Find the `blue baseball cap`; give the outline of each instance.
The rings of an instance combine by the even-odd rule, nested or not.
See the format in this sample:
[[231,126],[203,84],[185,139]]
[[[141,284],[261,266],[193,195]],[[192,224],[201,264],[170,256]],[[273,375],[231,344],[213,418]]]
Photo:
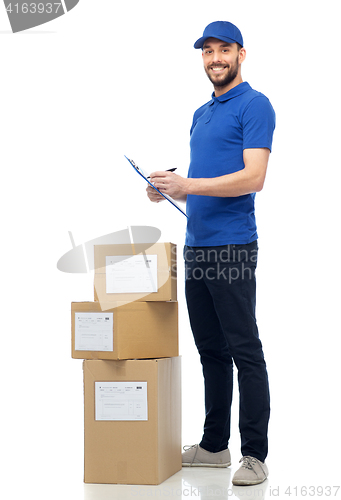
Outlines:
[[209,24],[205,29],[202,37],[197,40],[194,45],[194,48],[198,49],[201,48],[202,50],[205,41],[209,38],[214,38],[231,43],[238,43],[243,47],[243,38],[241,33],[239,29],[233,24],[229,22],[223,21],[217,21]]

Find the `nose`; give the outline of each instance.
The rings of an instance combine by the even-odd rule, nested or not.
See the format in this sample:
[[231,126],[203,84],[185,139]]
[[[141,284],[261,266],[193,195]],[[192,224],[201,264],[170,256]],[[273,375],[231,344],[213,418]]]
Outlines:
[[214,51],[212,54],[212,61],[216,63],[222,61],[221,54],[219,51]]

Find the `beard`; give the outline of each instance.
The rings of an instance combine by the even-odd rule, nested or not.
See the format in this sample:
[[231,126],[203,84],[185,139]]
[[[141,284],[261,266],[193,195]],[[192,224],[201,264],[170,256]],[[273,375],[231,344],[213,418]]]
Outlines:
[[[205,71],[209,79],[214,86],[214,88],[219,88],[224,87],[228,85],[237,77],[239,68],[238,59],[237,57],[235,64],[229,66],[227,65],[228,72],[222,76],[223,75],[215,75],[207,69],[205,67]],[[215,65],[213,64],[209,67],[216,66],[226,66],[224,65]]]

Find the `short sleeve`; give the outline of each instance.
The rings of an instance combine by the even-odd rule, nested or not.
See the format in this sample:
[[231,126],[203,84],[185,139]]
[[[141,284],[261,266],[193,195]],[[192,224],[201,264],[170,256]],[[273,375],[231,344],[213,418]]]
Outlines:
[[268,148],[271,152],[273,135],[276,122],[275,112],[269,100],[264,95],[259,95],[250,102],[245,109],[242,117],[243,137],[243,149],[256,148]]

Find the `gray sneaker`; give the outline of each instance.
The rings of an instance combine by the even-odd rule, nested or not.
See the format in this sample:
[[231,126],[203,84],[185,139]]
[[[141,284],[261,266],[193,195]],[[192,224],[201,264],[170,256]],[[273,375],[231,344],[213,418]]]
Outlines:
[[249,456],[245,456],[239,461],[243,463],[240,468],[236,472],[231,482],[235,485],[253,485],[262,483],[268,476],[269,473],[266,464],[253,457]]
[[182,466],[197,467],[227,467],[231,464],[231,460],[230,453],[228,449],[218,452],[214,453],[207,451],[197,444],[190,446],[184,446],[184,453],[182,453]]

